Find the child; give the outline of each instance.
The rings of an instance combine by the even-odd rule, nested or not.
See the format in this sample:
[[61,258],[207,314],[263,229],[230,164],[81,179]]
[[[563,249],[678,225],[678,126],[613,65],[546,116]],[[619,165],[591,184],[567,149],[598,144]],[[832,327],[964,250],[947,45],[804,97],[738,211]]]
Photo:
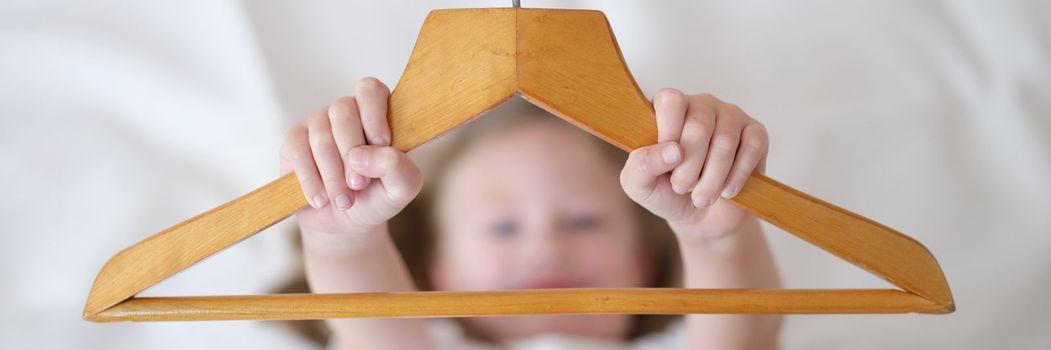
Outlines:
[[[641,207],[664,221],[679,242],[686,288],[777,288],[781,284],[756,217],[719,198],[733,198],[753,171],[763,172],[768,143],[764,127],[739,109],[708,94],[689,95],[667,88],[654,97],[659,143],[634,150],[625,160],[595,138],[558,119],[524,112],[507,118],[499,128],[478,132],[442,163],[428,195],[430,220],[415,225],[434,224],[435,244],[427,253],[426,283],[438,290],[491,290],[557,288],[653,287],[660,258],[635,209]],[[389,146],[391,138],[386,119],[388,88],[376,79],[366,77],[356,86],[355,97],[343,97],[289,127],[281,152],[282,172],[295,171],[311,207],[298,212],[307,277],[312,291],[320,293],[411,291],[417,288],[389,234],[387,221],[407,207],[423,188],[422,173],[407,155]],[[538,315],[463,319],[460,324],[422,319],[340,319],[326,321],[333,333],[329,348],[403,349],[464,348],[469,344],[518,348],[561,344],[569,347],[628,348],[644,346],[646,342],[632,338],[638,319],[629,315]],[[776,348],[780,317],[760,315],[688,315],[675,346],[692,349]]]

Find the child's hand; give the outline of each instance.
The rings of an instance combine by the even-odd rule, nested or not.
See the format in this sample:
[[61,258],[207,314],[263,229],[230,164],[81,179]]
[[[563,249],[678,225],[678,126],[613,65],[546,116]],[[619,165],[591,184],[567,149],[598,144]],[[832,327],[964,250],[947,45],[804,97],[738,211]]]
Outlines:
[[282,174],[294,170],[310,206],[296,213],[303,230],[328,233],[366,232],[382,224],[399,212],[419,193],[422,185],[422,177],[419,169],[407,155],[390,146],[391,134],[386,116],[389,90],[383,83],[373,78],[365,78],[358,83],[355,90],[357,97],[344,97],[291,125],[281,148],[280,161]]
[[764,127],[735,105],[724,102],[708,94],[688,95],[673,89],[666,89],[659,92],[654,99],[658,131],[658,143],[637,149],[631,153],[621,174],[621,184],[629,197],[655,214],[667,220],[676,233],[698,234],[702,237],[717,237],[732,233],[741,226],[748,213],[726,201],[717,199],[734,197],[753,171],[763,173],[768,149],[768,137]]

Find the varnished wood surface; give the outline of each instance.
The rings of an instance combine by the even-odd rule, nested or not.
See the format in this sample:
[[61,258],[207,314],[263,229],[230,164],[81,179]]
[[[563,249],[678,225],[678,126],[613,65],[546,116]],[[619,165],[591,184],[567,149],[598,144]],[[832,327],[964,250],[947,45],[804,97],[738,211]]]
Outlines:
[[[955,308],[946,280],[935,258],[918,242],[890,228],[820,200],[755,173],[731,202],[904,290],[703,290],[669,289],[382,293],[334,295],[295,295],[134,298],[137,293],[203,259],[262,230],[307,205],[294,174],[288,174],[244,196],[167,229],[118,253],[103,267],[90,291],[83,317],[93,321],[131,321],[253,319],[305,319],[343,317],[409,317],[565,313],[948,313]],[[502,9],[436,10],[427,17],[404,74],[391,95],[389,113],[393,146],[407,152],[500,104],[516,92],[529,101],[623,149],[630,150],[656,142],[656,124],[652,105],[636,84],[624,62],[605,15],[595,10]]]
[[274,224],[307,204],[295,175],[282,177],[263,187],[230,202],[184,221],[119,252],[106,263],[97,276],[88,299],[84,314],[85,318],[103,311],[183,269]]
[[872,313],[943,313],[942,307],[908,292],[892,290],[728,290],[639,288],[635,289],[554,289],[490,292],[437,292],[326,294],[284,294],[280,295],[137,298],[126,301],[97,315],[94,321],[104,322],[127,321],[175,321],[273,319],[313,319],[371,317],[456,317],[535,314],[669,314],[702,313],[810,314]]

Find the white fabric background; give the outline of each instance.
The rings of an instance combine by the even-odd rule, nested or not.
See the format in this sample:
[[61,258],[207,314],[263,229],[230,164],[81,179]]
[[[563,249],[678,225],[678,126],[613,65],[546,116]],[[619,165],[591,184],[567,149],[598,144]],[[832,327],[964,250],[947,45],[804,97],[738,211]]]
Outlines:
[[[1035,349],[1051,345],[1051,305],[1045,294],[1051,287],[1051,78],[1051,6],[1041,1],[807,1],[803,2],[693,1],[524,1],[527,7],[594,8],[607,13],[630,68],[647,95],[666,85],[692,92],[708,91],[739,105],[766,124],[773,138],[768,173],[787,184],[878,220],[917,238],[934,252],[949,278],[959,310],[948,316],[903,315],[793,316],[782,333],[785,349],[988,348]],[[82,305],[96,272],[110,255],[148,235],[251,190],[277,176],[276,159],[282,131],[289,122],[351,90],[356,79],[369,74],[395,85],[426,13],[433,8],[508,6],[509,1],[349,1],[306,3],[192,1],[175,3],[6,1],[0,4],[0,119],[0,343],[5,348],[175,349],[180,348],[306,348],[306,344],[272,323],[236,322],[91,324],[80,319]],[[275,286],[296,268],[286,221],[147,291],[151,295],[262,293]],[[886,287],[885,283],[771,227],[768,231],[788,287]]]

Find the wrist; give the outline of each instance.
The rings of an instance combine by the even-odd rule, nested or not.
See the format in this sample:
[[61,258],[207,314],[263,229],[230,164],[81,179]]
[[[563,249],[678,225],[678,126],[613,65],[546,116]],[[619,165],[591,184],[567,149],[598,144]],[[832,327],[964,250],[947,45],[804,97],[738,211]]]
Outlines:
[[352,229],[341,232],[326,232],[304,229],[300,229],[304,253],[322,255],[351,255],[369,250],[388,239],[386,224],[368,228]]
[[753,216],[745,216],[738,224],[731,227],[725,227],[716,229],[688,223],[673,223],[669,222],[669,226],[677,238],[678,242],[683,249],[697,247],[726,249],[726,247],[733,247],[735,243],[751,235],[760,234],[761,230],[758,220]]

